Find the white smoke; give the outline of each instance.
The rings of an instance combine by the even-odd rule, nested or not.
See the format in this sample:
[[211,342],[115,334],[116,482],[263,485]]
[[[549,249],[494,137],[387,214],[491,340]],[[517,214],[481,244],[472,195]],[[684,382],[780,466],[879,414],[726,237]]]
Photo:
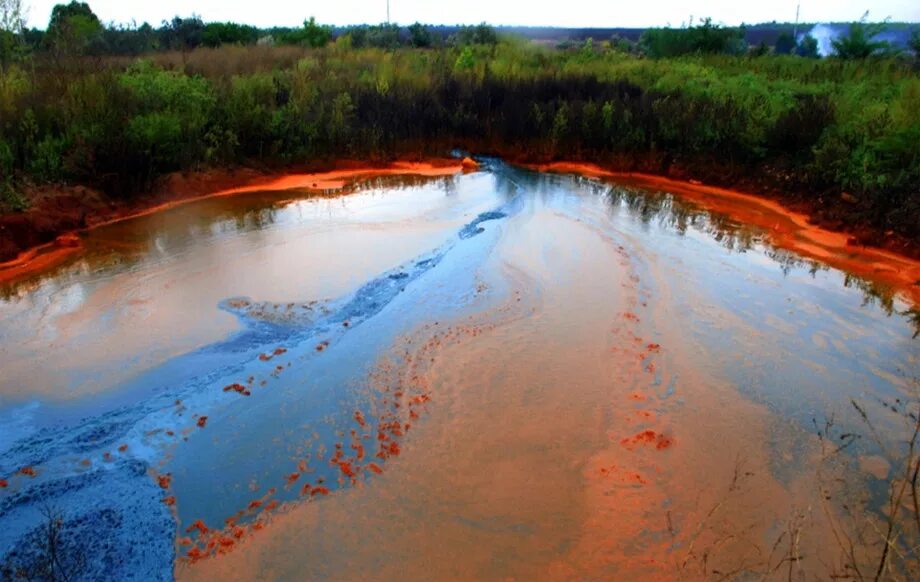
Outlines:
[[810,35],[816,39],[818,44],[818,51],[820,56],[824,57],[832,55],[834,51],[832,44],[833,40],[846,33],[846,27],[839,25],[817,24],[808,32],[799,35],[798,42],[800,43],[805,36]]

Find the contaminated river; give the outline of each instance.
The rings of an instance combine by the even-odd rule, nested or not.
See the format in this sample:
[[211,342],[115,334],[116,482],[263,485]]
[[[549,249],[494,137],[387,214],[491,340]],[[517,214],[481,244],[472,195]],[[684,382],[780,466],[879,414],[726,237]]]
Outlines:
[[[897,476],[916,412],[920,350],[909,296],[772,245],[765,231],[671,193],[571,175],[540,173],[488,160],[482,171],[438,177],[382,177],[355,184],[346,195],[318,196],[298,189],[209,198],[94,229],[83,235],[83,250],[49,271],[0,285],[0,565],[35,572],[46,558],[47,513],[61,518],[54,566],[72,579],[301,580],[475,580],[750,579],[875,574],[887,512],[888,487]],[[905,526],[899,542],[916,545],[917,533]]]

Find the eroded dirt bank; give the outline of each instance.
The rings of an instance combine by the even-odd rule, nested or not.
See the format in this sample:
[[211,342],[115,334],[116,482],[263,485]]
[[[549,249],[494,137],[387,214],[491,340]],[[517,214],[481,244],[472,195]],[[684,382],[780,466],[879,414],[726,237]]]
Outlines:
[[26,212],[0,215],[0,282],[18,278],[46,269],[79,252],[80,242],[76,232],[121,220],[167,209],[191,201],[214,196],[223,196],[248,192],[296,189],[321,194],[340,192],[355,182],[390,175],[446,176],[462,171],[460,160],[432,158],[421,162],[399,161],[390,164],[376,165],[353,161],[338,161],[329,169],[314,172],[271,174],[245,169],[173,174],[164,178],[154,192],[130,202],[115,201],[93,190],[83,187],[48,189],[33,193],[33,206]]

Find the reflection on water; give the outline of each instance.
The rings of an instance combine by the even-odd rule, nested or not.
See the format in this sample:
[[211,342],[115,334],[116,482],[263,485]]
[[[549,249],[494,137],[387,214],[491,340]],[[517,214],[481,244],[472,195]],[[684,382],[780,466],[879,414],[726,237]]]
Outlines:
[[[755,249],[766,254],[782,268],[784,274],[789,275],[795,270],[803,270],[814,276],[820,271],[829,271],[830,267],[811,259],[806,259],[792,252],[771,245],[760,230],[740,223],[725,215],[710,212],[670,194],[658,193],[651,195],[648,191],[622,186],[597,186],[604,189],[612,204],[625,206],[636,219],[647,225],[653,221],[666,226],[683,235],[691,228],[707,234],[730,251],[743,253]],[[899,315],[909,319],[913,324],[916,331],[914,337],[920,336],[920,309],[910,306],[898,305],[895,291],[889,286],[846,273],[842,273],[844,287],[860,289],[864,296],[865,305],[877,305],[890,315]]]
[[[256,194],[211,199],[93,230],[84,238],[85,253],[51,272],[7,287],[0,308],[0,340],[5,348],[0,360],[6,376],[0,384],[0,396],[19,398],[37,392],[62,399],[102,391],[138,372],[225,336],[238,328],[235,318],[214,309],[230,293],[262,300],[287,301],[292,298],[325,299],[339,296],[380,272],[437,246],[472,216],[494,206],[497,194],[477,186],[475,179],[458,186],[451,179],[431,180],[382,178],[362,184],[352,196],[298,199],[291,193]],[[49,360],[57,362],[53,369],[42,364]]]
[[[760,231],[669,195],[585,179],[537,174],[490,162],[486,172],[436,180],[380,180],[339,198],[307,198],[292,192],[211,199],[94,230],[85,238],[85,253],[41,277],[7,286],[0,310],[0,420],[6,429],[0,440],[0,557],[27,564],[30,532],[41,521],[38,500],[60,506],[73,539],[104,546],[83,570],[90,579],[118,555],[119,573],[156,578],[409,579],[599,578],[830,575],[872,563],[879,545],[868,544],[851,557],[833,541],[855,506],[883,515],[885,493],[903,452],[903,421],[915,420],[918,316],[891,292],[769,245]],[[158,541],[139,555],[139,531]],[[828,452],[826,440],[849,443]]]

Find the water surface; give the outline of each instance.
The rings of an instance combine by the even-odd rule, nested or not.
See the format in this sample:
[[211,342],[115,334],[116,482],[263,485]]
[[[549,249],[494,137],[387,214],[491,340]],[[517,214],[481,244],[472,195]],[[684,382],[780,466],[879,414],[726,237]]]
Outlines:
[[[10,483],[0,491],[0,555],[27,562],[31,533],[41,522],[41,502],[63,511],[70,554],[89,544],[83,576],[300,579],[554,579],[767,573],[787,555],[775,550],[783,531],[795,524],[807,556],[795,566],[822,577],[840,558],[822,502],[819,467],[825,456],[814,430],[833,416],[839,430],[861,430],[849,400],[856,398],[878,416],[878,430],[894,438],[903,423],[885,405],[912,401],[920,355],[906,305],[855,278],[767,245],[761,232],[671,196],[589,179],[526,172],[491,161],[484,172],[430,180],[383,179],[341,198],[310,198],[292,191],[214,198],[93,230],[85,240],[87,252],[44,276],[6,288],[0,307],[0,476]],[[865,492],[888,481],[881,462],[869,462],[852,480]],[[852,450],[852,459],[881,457],[868,439]],[[34,466],[35,477],[15,473]]]

